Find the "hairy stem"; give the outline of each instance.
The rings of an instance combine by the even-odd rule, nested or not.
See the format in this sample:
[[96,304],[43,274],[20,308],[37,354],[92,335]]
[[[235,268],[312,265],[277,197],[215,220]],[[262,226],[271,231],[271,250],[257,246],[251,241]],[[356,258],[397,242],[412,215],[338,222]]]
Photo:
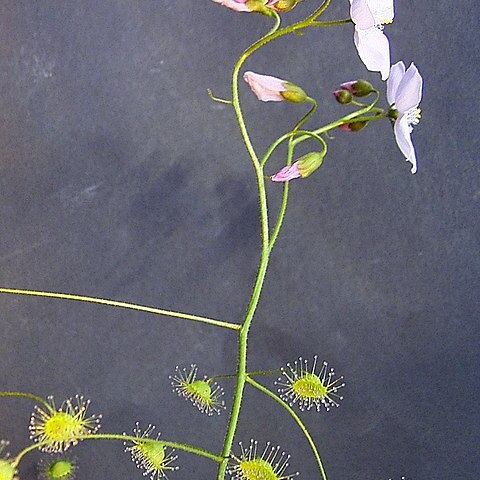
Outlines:
[[[282,198],[278,214],[272,233],[270,241],[270,249],[272,249],[279,235],[285,214],[288,202],[289,186],[289,182],[285,182],[283,186]],[[316,101],[312,99],[309,99],[312,103],[310,110],[296,123],[292,130],[292,136],[290,136],[288,140],[287,151],[286,165],[291,165],[293,157],[294,145],[293,140],[296,133],[300,128],[316,110],[318,105]]]
[[144,438],[123,434],[92,434],[78,437],[79,440],[95,440],[99,439],[108,440],[130,441],[134,443],[141,443],[142,441],[157,442],[165,446],[174,448],[188,452],[197,455],[205,457],[218,463],[224,460],[223,458],[213,453],[201,448],[196,447],[191,445],[178,442],[174,442],[165,440],[159,440]]
[[282,406],[292,417],[298,425],[306,438],[311,448],[316,460],[323,480],[327,480],[327,478],[320,456],[313,440],[310,434],[305,426],[297,414],[293,410],[290,406],[274,393],[251,378],[247,377],[246,381],[251,385],[274,400]]
[[29,452],[40,448],[48,443],[47,441],[43,441],[45,442],[34,443],[28,446],[19,452],[14,459],[11,465],[15,468],[17,468],[20,462],[25,455]]
[[4,288],[0,288],[0,293],[44,297],[71,300],[117,307],[150,313],[158,315],[167,316],[208,324],[220,327],[236,330],[240,330],[240,325],[195,315],[145,306],[124,302],[100,298],[78,295],[52,292],[28,290]]
[[27,398],[33,400],[38,403],[40,403],[49,409],[51,409],[51,406],[42,398],[36,395],[30,393],[14,391],[3,391],[1,392],[0,393],[0,397],[20,397]]
[[[232,92],[232,103],[241,135],[247,151],[250,157],[257,181],[260,216],[261,238],[261,250],[258,268],[249,303],[238,335],[237,379],[235,387],[234,396],[222,451],[223,460],[220,464],[217,473],[217,480],[224,480],[228,462],[239,417],[245,383],[247,379],[246,369],[247,363],[247,343],[249,330],[259,299],[268,266],[270,252],[273,247],[274,243],[269,241],[269,225],[267,200],[263,168],[252,144],[246,127],[241,108],[238,91],[238,78],[241,67],[248,58],[252,54],[269,42],[284,35],[297,32],[312,25],[315,20],[330,5],[330,0],[325,0],[308,18],[278,30],[279,22],[278,15],[275,16],[276,20],[274,27],[264,36],[247,48],[239,58],[234,67],[232,74],[231,88]],[[280,225],[274,233],[278,236]],[[296,144],[292,143],[292,148]]]

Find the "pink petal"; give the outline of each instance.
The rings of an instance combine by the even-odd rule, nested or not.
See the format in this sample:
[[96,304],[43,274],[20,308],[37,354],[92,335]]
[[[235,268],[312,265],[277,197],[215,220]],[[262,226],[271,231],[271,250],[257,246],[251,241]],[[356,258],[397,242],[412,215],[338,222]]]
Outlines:
[[270,177],[273,182],[285,182],[294,179],[299,178],[301,175],[299,169],[295,163],[292,165],[283,167],[280,171]]
[[387,79],[389,75],[390,65],[390,49],[388,39],[379,28],[373,27],[366,30],[362,30],[355,28],[354,41],[359,55],[368,70],[378,72],[380,72],[383,80]]
[[236,11],[243,12],[250,12],[251,10],[245,4],[247,0],[212,0],[216,3],[218,3],[231,9]]
[[354,81],[345,82],[341,84],[340,83],[340,88],[344,90],[346,90],[352,94],[354,94],[354,86],[357,82],[357,80],[352,80]]
[[279,93],[287,90],[284,85],[285,85],[286,81],[272,76],[262,75],[249,71],[245,73],[243,77],[259,100],[264,101],[283,101],[286,99]]
[[411,137],[412,127],[408,124],[407,115],[401,116],[395,121],[394,130],[395,138],[398,146],[408,161],[412,164],[411,173],[416,173],[417,169],[417,165],[415,149]]
[[421,100],[422,96],[423,80],[416,66],[412,63],[407,69],[403,78],[398,86],[395,100],[396,106],[400,113],[404,113],[413,108],[417,107]]
[[391,67],[389,77],[387,81],[387,99],[390,105],[395,104],[396,98],[398,87],[405,74],[405,64],[401,61]]

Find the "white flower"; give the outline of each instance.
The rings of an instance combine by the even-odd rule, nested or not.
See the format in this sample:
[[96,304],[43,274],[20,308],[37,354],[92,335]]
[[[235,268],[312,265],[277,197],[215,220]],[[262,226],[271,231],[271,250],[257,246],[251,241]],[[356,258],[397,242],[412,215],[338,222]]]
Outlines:
[[390,48],[388,39],[383,32],[383,25],[392,22],[394,17],[394,9],[393,0],[350,0],[351,7],[350,10],[351,19],[355,25],[354,40],[359,56],[368,70],[381,72],[382,80],[388,79],[390,64]]
[[413,63],[405,71],[405,66],[403,62],[398,62],[390,68],[390,75],[387,82],[387,98],[390,106],[397,110],[398,115],[395,121],[394,130],[396,141],[400,149],[407,159],[412,165],[411,172],[414,173],[417,171],[417,164],[415,150],[411,138],[411,134],[414,125],[418,124],[420,117],[420,110],[418,107],[422,97],[423,80],[417,68]]

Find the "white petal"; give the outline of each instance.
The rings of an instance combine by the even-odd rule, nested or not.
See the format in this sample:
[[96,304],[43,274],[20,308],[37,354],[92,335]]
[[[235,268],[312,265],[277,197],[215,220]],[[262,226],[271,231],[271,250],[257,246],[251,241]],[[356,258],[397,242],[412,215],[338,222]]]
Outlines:
[[286,91],[285,85],[286,81],[272,76],[258,74],[254,72],[249,71],[245,72],[243,77],[259,100],[264,101],[285,101],[280,92]]
[[390,69],[390,73],[389,77],[387,81],[387,99],[390,106],[395,102],[398,87],[405,73],[405,64],[401,61],[393,65]]
[[404,76],[399,85],[396,93],[395,100],[396,106],[400,113],[404,113],[413,108],[417,107],[421,100],[422,96],[423,80],[416,66],[412,63],[406,71]]
[[351,3],[350,13],[353,23],[360,29],[364,30],[375,26],[375,20],[369,7],[366,0],[352,0]]
[[373,71],[380,72],[383,80],[387,79],[389,75],[390,65],[390,50],[388,38],[384,35],[382,31],[375,27],[365,30],[355,29],[354,40],[356,46],[360,57],[368,70]]
[[411,173],[416,173],[417,169],[417,165],[415,149],[411,139],[411,135],[412,129],[409,125],[406,116],[400,116],[395,122],[394,128],[394,132],[397,144],[400,149],[408,161],[412,164]]
[[394,18],[394,4],[393,0],[367,0],[367,3],[373,16],[375,20],[375,24],[382,24],[391,23]]

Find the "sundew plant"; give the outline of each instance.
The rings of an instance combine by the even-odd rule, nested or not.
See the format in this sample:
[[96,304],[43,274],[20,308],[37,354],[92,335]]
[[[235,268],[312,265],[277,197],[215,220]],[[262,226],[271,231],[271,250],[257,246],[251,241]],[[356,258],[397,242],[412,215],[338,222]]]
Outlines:
[[[328,151],[335,132],[355,138],[356,133],[366,127],[374,129],[377,122],[389,122],[399,150],[397,157],[406,159],[411,173],[417,172],[417,160],[412,138],[413,127],[419,122],[423,80],[414,63],[407,65],[400,59],[391,59],[388,32],[395,17],[394,0],[336,0],[344,5],[345,18],[332,18],[327,15],[332,0],[303,0],[308,16],[289,23],[289,13],[301,0],[213,0],[221,8],[229,8],[232,15],[242,14],[246,22],[254,15],[263,15],[265,22],[265,34],[241,52],[230,70],[230,93],[225,99],[208,90],[211,101],[226,105],[236,120],[245,149],[244,160],[249,163],[258,192],[258,216],[260,224],[260,245],[257,271],[243,318],[218,319],[114,300],[84,296],[80,292],[61,293],[3,287],[1,293],[90,303],[172,317],[182,321],[201,323],[206,327],[227,330],[237,341],[237,365],[222,364],[219,368],[224,374],[212,375],[202,369],[202,358],[189,358],[187,348],[183,365],[177,367],[165,381],[176,395],[207,416],[226,415],[228,420],[223,442],[214,452],[201,445],[185,444],[160,434],[152,424],[142,424],[133,419],[123,432],[105,432],[101,427],[101,417],[79,391],[68,399],[57,399],[54,391],[46,400],[31,392],[1,391],[0,397],[13,397],[33,402],[29,428],[30,442],[19,452],[10,452],[8,438],[0,441],[0,480],[11,480],[22,476],[22,461],[30,451],[40,450],[44,456],[38,467],[39,478],[70,480],[80,467],[70,453],[80,441],[108,440],[119,443],[143,473],[152,479],[181,478],[182,458],[186,455],[197,455],[212,461],[217,467],[216,480],[287,480],[301,475],[301,459],[290,458],[287,445],[278,446],[274,437],[267,444],[256,441],[255,425],[251,426],[251,440],[237,438],[237,428],[242,419],[240,414],[246,388],[256,390],[261,400],[275,402],[285,413],[285,422],[291,422],[305,437],[310,448],[304,455],[312,455],[318,470],[317,479],[329,479],[321,450],[315,443],[311,433],[316,427],[305,424],[301,412],[314,409],[324,415],[342,405],[345,380],[323,356],[301,357],[302,352],[283,366],[252,371],[248,365],[248,338],[266,277],[268,266],[287,215],[290,182],[301,182],[322,174],[321,166],[329,159]],[[266,45],[286,36],[297,34],[293,41],[303,42],[301,34],[327,36],[330,29],[341,29],[368,71],[379,73],[376,85],[362,79],[340,78],[328,96],[319,96],[302,88],[301,79],[277,78],[274,63],[268,71],[254,72],[244,67],[246,62]],[[250,95],[255,95],[260,109],[262,102],[292,102],[299,112],[291,121],[291,130],[280,132],[262,152],[251,141],[249,126],[243,117],[239,86],[242,81],[247,83]],[[323,125],[317,110],[318,104],[337,101],[339,117]],[[277,208],[271,208],[266,183],[281,191],[281,202]],[[273,169],[270,159],[279,157],[284,151],[283,167]],[[234,387],[232,399],[224,393],[224,382],[231,382]]]

